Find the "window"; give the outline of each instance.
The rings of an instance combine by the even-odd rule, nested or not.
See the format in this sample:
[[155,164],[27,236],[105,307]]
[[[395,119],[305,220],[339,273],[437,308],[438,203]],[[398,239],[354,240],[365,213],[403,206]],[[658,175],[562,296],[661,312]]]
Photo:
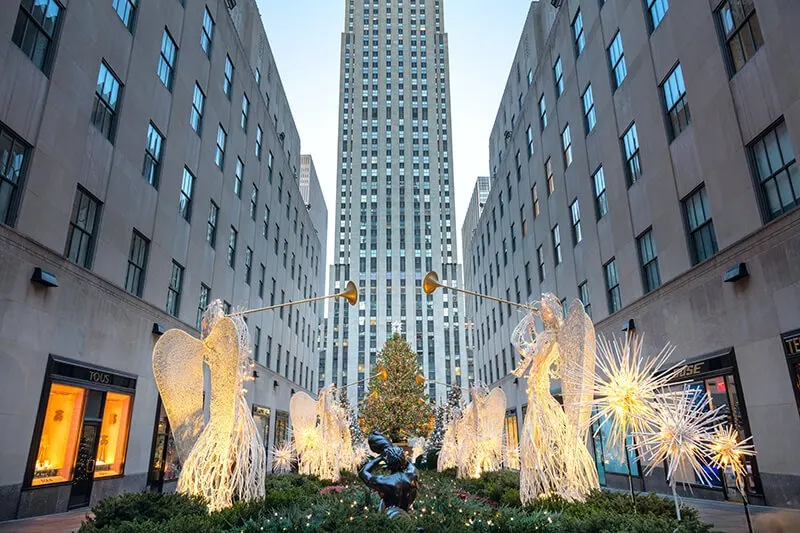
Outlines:
[[573,244],[576,245],[582,241],[582,234],[580,216],[579,202],[577,197],[570,206],[571,218],[572,234]]
[[533,211],[534,217],[538,217],[540,215],[540,211],[539,198],[537,184],[534,184],[531,190],[533,207]]
[[259,277],[258,290],[259,297],[263,299],[264,295],[265,273],[265,266],[262,262],[260,265]]
[[690,113],[686,95],[686,91],[682,74],[682,69],[679,63],[668,76],[662,85],[662,90],[668,119],[670,126],[670,135],[673,140],[680,132],[687,128],[691,121]]
[[582,16],[580,9],[579,9],[576,14],[572,24],[572,29],[573,33],[576,56],[580,56],[585,46],[585,39]]
[[166,303],[166,312],[173,316],[178,317],[179,314],[180,300],[184,269],[183,267],[173,260],[171,274]]
[[179,211],[181,215],[185,220],[190,222],[191,218],[191,212],[193,188],[195,178],[188,169],[189,168],[184,167],[179,202]]
[[207,223],[207,235],[206,239],[208,244],[213,248],[215,248],[219,210],[219,208],[211,199]]
[[268,179],[271,184],[273,181],[273,165],[274,159],[273,155],[271,151],[268,151]]
[[41,437],[32,482],[33,487],[54,483],[60,483],[72,480],[79,439],[81,432],[85,399],[88,391],[83,388],[54,382],[50,386]]
[[615,259],[613,259],[604,265],[606,284],[608,296],[609,313],[612,314],[620,310],[622,306],[619,284]]
[[194,89],[192,103],[192,107],[190,115],[190,124],[193,130],[200,136],[201,131],[205,97],[199,85],[196,82]]
[[530,125],[526,128],[526,140],[527,154],[529,159],[533,155],[534,151],[533,138],[532,129]]
[[545,170],[546,180],[547,184],[548,196],[554,192],[554,178],[551,160],[549,156],[545,163]]
[[209,303],[210,297],[210,288],[205,285],[201,283],[200,293],[199,294],[197,314],[196,321],[196,327],[198,330],[202,328],[201,327],[202,316],[205,310]]
[[21,2],[12,38],[13,42],[22,50],[41,71],[47,74],[50,66],[50,59],[53,53],[54,41],[61,17],[61,5],[54,0],[39,0],[34,3],[30,0]]
[[718,251],[713,223],[707,198],[705,187],[701,186],[698,190],[687,197],[683,202],[690,240],[690,245],[693,265],[699,263],[713,256]]
[[639,143],[636,125],[634,122],[625,133],[623,137],[623,142],[624,154],[626,163],[625,170],[629,186],[639,180],[642,174],[639,153]]
[[134,22],[136,7],[136,0],[112,0],[112,6],[119,16],[126,28],[132,30]]
[[28,153],[28,146],[19,138],[0,123],[0,224],[14,225],[16,221],[17,210],[21,196],[24,174],[26,167],[26,161]]
[[521,178],[521,163],[520,152],[518,149],[515,155],[515,166],[517,181],[519,182]]
[[147,179],[148,183],[158,189],[160,169],[160,161],[164,139],[152,122],[148,124],[147,138],[147,142],[144,159],[143,170],[143,176]]
[[258,189],[254,182],[251,194],[250,203],[250,216],[252,220],[256,219],[257,206],[258,196]]
[[133,230],[125,282],[125,289],[129,292],[139,297],[142,296],[145,278],[145,274],[149,245],[149,240],[136,230]]
[[98,77],[93,111],[92,114],[92,122],[102,133],[106,138],[113,142],[113,138],[116,124],[116,117],[121,86],[120,82],[103,61],[100,66]]
[[589,292],[588,287],[588,283],[585,281],[579,285],[578,288],[579,297],[582,304],[587,315],[591,318],[591,304]]
[[772,219],[800,205],[800,173],[797,168],[796,161],[785,122],[781,121],[761,136],[758,140],[751,144],[750,149],[761,187],[761,191],[767,210],[768,218]]
[[263,131],[260,125],[257,126],[255,145],[255,154],[258,160],[261,160],[262,149],[263,135]]
[[537,247],[537,253],[538,271],[540,283],[544,282],[545,276],[545,267],[543,250],[543,246],[541,245]]
[[229,56],[226,56],[224,71],[223,91],[230,101],[232,94],[232,89],[234,73],[234,67]]
[[[530,274],[530,263],[529,261],[525,263],[525,268],[526,286],[527,294],[530,295],[532,294],[532,286]],[[501,324],[502,322],[502,312],[500,313],[501,319]]]
[[95,462],[94,478],[110,477],[123,474],[124,468],[130,418],[132,399],[131,395],[108,392],[106,396],[100,433],[100,441]]
[[91,269],[101,207],[101,203],[84,189],[78,186],[75,198],[70,222],[65,254],[66,258],[75,263],[86,268]]
[[221,124],[218,127],[218,132],[216,145],[215,158],[215,162],[217,166],[222,170],[224,163],[227,135]]
[[229,238],[229,241],[227,257],[227,263],[230,268],[235,268],[236,250],[238,233],[235,227],[231,226]]
[[569,125],[566,125],[561,135],[562,141],[562,145],[565,167],[568,168],[571,164],[573,160],[571,139],[571,135]]
[[161,51],[157,71],[159,78],[168,90],[172,92],[172,86],[174,74],[174,70],[177,53],[177,46],[166,28],[162,38]]
[[560,230],[557,223],[552,230],[552,241],[554,252],[554,263],[557,267],[562,261]]
[[564,91],[563,73],[563,69],[562,62],[559,55],[553,67],[554,82],[556,94],[556,98],[562,95]]
[[591,84],[589,84],[584,92],[582,96],[582,100],[584,115],[584,123],[587,135],[595,128],[596,122],[596,115]]
[[543,132],[547,125],[547,116],[546,103],[544,94],[542,94],[538,102],[539,113],[540,119],[540,128]]
[[757,14],[752,0],[725,0],[717,11],[718,16],[726,44],[728,60],[732,73],[738,72],[763,44],[763,38]]
[[617,31],[608,50],[609,59],[612,72],[613,89],[617,89],[623,82],[627,74],[627,70],[624,55],[621,33]]
[[237,157],[234,179],[234,187],[233,187],[235,195],[239,198],[241,198],[241,193],[243,181],[244,173],[244,165],[240,158]]
[[525,215],[525,207],[523,204],[520,208],[520,219],[522,235],[523,239],[527,234],[527,221]]
[[243,94],[242,103],[241,115],[240,120],[240,125],[243,130],[247,131],[248,120],[249,112],[249,108],[250,102],[246,94]]
[[655,30],[659,25],[669,8],[669,0],[646,0],[647,4],[648,16],[651,31]]
[[649,293],[659,287],[661,283],[659,271],[657,255],[654,240],[652,234],[652,229],[649,229],[637,238],[638,244],[639,254],[645,293]]
[[210,59],[214,32],[214,22],[207,7],[205,7],[201,36],[201,47],[207,56],[208,56]]
[[608,205],[603,167],[599,167],[592,177],[595,202],[596,215],[598,220],[608,213]]
[[250,247],[246,247],[245,256],[245,283],[249,285],[251,280],[252,264],[252,256],[253,252]]

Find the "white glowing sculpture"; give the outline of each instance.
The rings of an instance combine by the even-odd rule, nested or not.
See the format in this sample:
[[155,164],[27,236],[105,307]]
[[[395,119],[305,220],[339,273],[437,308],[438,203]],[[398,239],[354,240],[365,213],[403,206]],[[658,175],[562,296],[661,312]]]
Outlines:
[[458,465],[459,450],[456,436],[458,419],[453,419],[447,425],[444,434],[441,448],[438,455],[437,468],[439,472],[452,468],[456,468]]
[[335,385],[329,385],[320,391],[317,401],[304,392],[295,393],[290,402],[290,417],[292,421],[294,446],[298,459],[298,469],[301,474],[312,475],[326,480],[339,481],[341,469],[353,470],[356,458],[351,441],[348,416],[335,400]]
[[[176,328],[165,332],[153,349],[153,368],[155,380],[172,428],[177,451],[183,467],[178,483],[178,491],[201,496],[207,499],[210,511],[229,507],[236,501],[246,501],[263,497],[265,488],[266,462],[265,449],[245,398],[244,382],[251,379],[250,340],[246,325],[241,316],[225,316],[221,300],[215,300],[205,311],[202,322],[204,337],[201,341]],[[203,417],[203,363],[208,366],[210,378],[209,420],[205,424]]]
[[475,478],[480,477],[481,473],[501,469],[503,459],[503,436],[506,401],[505,392],[498,387],[488,393],[485,389],[473,388],[472,393],[472,401],[464,410],[456,425],[455,431],[458,459],[457,464],[458,470],[456,475],[460,478]]
[[419,456],[423,455],[427,441],[424,437],[415,437],[409,439],[408,442],[412,448],[411,457],[410,459],[413,464]]
[[283,443],[273,447],[272,451],[273,461],[273,472],[280,473],[287,473],[291,471],[293,462],[295,458],[295,452],[291,440],[288,440]]
[[[520,443],[520,496],[524,506],[540,496],[555,494],[569,500],[583,501],[590,491],[599,487],[595,463],[586,446],[591,408],[591,382],[593,378],[595,338],[594,327],[579,301],[573,303],[564,321],[560,301],[550,293],[543,295],[537,311],[530,311],[513,331],[512,341],[522,356],[519,365],[513,372],[519,377],[527,376],[528,403]],[[564,409],[550,393],[551,376],[560,377],[564,402]],[[535,322],[538,314],[545,328],[538,332]]]

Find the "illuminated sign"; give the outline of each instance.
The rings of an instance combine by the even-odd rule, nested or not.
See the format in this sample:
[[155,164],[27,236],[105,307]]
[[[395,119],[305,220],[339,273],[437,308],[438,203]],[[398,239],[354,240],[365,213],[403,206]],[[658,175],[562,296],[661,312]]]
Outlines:
[[782,341],[784,349],[785,354],[787,357],[791,357],[800,355],[800,330],[795,330],[795,331],[788,333],[782,335]]

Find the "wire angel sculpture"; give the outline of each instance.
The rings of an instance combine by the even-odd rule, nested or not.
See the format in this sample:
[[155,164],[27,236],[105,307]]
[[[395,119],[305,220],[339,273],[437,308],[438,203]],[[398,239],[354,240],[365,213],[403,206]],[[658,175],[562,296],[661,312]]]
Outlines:
[[330,481],[339,481],[341,469],[354,470],[356,459],[351,440],[348,414],[341,408],[336,400],[336,388],[332,384],[320,390],[319,399],[315,400],[305,392],[295,393],[290,402],[290,417],[292,422],[294,446],[298,459],[298,470],[300,474],[311,475]]
[[[265,489],[266,463],[265,449],[245,397],[244,383],[251,378],[250,339],[246,324],[240,315],[225,316],[221,300],[216,300],[208,306],[202,317],[202,340],[196,339],[181,330],[172,329],[165,332],[153,349],[153,373],[173,432],[176,448],[183,467],[178,483],[178,491],[206,498],[210,511],[231,506],[235,501],[247,501],[263,497]],[[210,378],[209,422],[204,421],[203,410],[204,385],[203,364],[208,366]]]
[[457,462],[457,478],[475,478],[480,477],[481,473],[498,470],[502,467],[503,459],[503,447],[504,421],[506,406],[506,399],[504,391],[500,388],[496,388],[489,392],[484,388],[473,388],[471,392],[472,401],[464,410],[455,427],[455,438],[458,457]]
[[[573,301],[565,320],[560,302],[553,294],[543,294],[540,304],[520,321],[512,335],[512,342],[522,357],[514,373],[518,378],[527,375],[528,406],[523,425],[520,446],[520,494],[523,505],[527,505],[539,496],[555,494],[569,500],[583,501],[588,493],[599,486],[595,463],[586,445],[591,414],[591,384],[594,373],[595,334],[593,325],[579,300]],[[564,409],[550,393],[551,377],[561,378]],[[536,325],[537,315],[544,325],[540,332]]]
[[439,451],[437,463],[437,470],[440,472],[452,468],[456,468],[458,464],[459,449],[456,437],[458,420],[454,419],[449,421],[445,429],[441,448]]

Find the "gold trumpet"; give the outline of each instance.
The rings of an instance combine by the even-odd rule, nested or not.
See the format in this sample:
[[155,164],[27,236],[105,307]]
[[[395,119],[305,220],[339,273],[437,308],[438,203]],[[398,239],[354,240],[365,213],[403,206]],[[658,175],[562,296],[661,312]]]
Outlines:
[[427,273],[423,280],[423,291],[429,295],[436,291],[439,288],[451,290],[480,298],[486,299],[524,309],[528,311],[539,312],[538,308],[498,298],[491,296],[453,287],[440,283],[438,275],[435,271],[432,271]]
[[231,313],[231,315],[244,315],[263,311],[267,311],[285,307],[308,303],[333,298],[342,298],[348,302],[351,306],[356,305],[359,299],[358,289],[353,281],[348,281],[345,290],[340,293],[290,302],[254,309]]

